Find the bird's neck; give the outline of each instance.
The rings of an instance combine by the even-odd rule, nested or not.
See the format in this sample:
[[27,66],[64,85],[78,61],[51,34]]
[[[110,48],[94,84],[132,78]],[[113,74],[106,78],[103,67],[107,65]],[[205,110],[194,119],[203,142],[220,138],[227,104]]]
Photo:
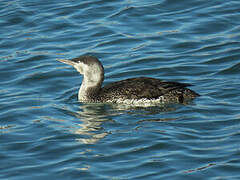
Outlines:
[[97,81],[92,81],[89,79],[85,77],[84,77],[80,88],[79,91],[78,96],[78,100],[82,102],[89,102],[93,101],[91,102],[97,101],[103,80],[104,79],[100,79]]

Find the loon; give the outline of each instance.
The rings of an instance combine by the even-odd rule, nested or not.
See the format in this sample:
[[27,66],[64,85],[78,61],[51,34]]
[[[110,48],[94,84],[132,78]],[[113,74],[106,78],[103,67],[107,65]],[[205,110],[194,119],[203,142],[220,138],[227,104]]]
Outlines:
[[73,66],[83,77],[82,83],[78,93],[78,101],[83,102],[103,103],[105,102],[129,104],[148,103],[152,104],[161,103],[183,103],[193,99],[200,95],[192,90],[187,88],[187,86],[191,86],[191,84],[185,83],[172,82],[164,81],[159,79],[147,77],[143,77],[131,78],[111,83],[103,87],[102,86],[104,79],[104,70],[103,66],[96,56],[83,55],[76,58],[70,60],[62,59],[57,60],[61,62]]

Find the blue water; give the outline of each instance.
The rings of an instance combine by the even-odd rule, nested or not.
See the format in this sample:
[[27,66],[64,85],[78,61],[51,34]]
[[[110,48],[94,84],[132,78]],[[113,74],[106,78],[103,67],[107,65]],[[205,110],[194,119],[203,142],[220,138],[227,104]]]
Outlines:
[[[92,179],[96,180],[109,179],[150,179],[219,180],[240,179],[240,80],[240,0],[223,1],[217,0],[206,1],[202,0],[191,1],[161,0],[144,1],[140,0],[106,1],[101,0],[83,1],[47,1],[13,0],[11,1],[0,1],[0,139],[0,180],[48,179]],[[130,77],[145,76],[193,84],[192,89],[202,95],[188,105],[167,105],[156,107],[130,107],[107,104],[84,104],[77,101],[77,94],[82,78],[74,69],[55,60],[61,58],[72,58],[86,54],[98,56],[105,68],[105,84]]]

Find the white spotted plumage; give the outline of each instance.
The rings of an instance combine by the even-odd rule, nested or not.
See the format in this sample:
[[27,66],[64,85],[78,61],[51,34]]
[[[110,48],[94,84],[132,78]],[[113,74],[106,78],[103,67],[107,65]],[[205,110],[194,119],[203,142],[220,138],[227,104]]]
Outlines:
[[73,66],[79,73],[83,75],[83,80],[81,86],[79,90],[78,97],[79,101],[86,102],[108,102],[121,104],[138,105],[153,105],[161,103],[169,102],[173,102],[182,103],[188,100],[194,99],[196,97],[200,95],[186,87],[191,85],[190,84],[173,82],[168,82],[157,79],[145,77],[132,78],[112,83],[102,87],[102,85],[104,78],[104,69],[100,61],[96,57],[92,56],[82,56],[69,60],[58,60],[69,65]]

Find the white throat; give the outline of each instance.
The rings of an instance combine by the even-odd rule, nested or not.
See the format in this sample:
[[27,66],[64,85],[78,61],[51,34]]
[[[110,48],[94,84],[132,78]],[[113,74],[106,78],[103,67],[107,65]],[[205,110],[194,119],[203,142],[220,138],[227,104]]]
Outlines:
[[75,68],[83,75],[83,80],[80,88],[78,94],[78,100],[81,101],[88,101],[96,96],[97,96],[102,84],[104,73],[102,68],[100,67],[93,64],[94,65],[87,65],[83,63],[82,63],[78,65],[77,64]]
[[[94,91],[100,89],[101,85],[101,83],[96,83],[97,84],[91,83],[90,83],[86,80],[85,79],[84,77],[80,88],[78,94],[78,100],[81,101],[89,101],[89,96],[91,96],[92,91]],[[100,84],[100,86],[98,85]]]
[[78,100],[81,101],[87,101],[88,97],[87,99],[87,91],[88,87],[84,81],[84,78],[83,80],[78,93]]

